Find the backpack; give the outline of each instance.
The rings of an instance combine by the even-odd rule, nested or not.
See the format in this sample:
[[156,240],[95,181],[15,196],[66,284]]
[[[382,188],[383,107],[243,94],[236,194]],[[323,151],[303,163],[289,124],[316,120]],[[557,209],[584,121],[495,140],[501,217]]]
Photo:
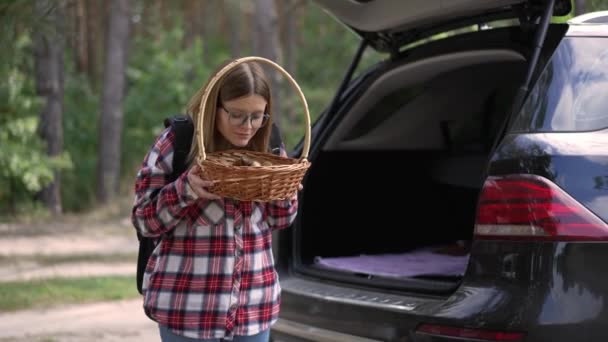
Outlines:
[[[190,150],[193,136],[194,128],[191,118],[187,115],[178,114],[172,117],[166,118],[164,121],[165,128],[171,127],[174,133],[175,139],[174,154],[172,163],[173,171],[168,177],[169,182],[173,182],[186,170],[187,166],[185,162]],[[143,277],[149,258],[159,242],[161,238],[144,237],[137,230],[137,236],[139,243],[136,278],[138,292],[142,294]],[[273,122],[270,141],[271,152],[278,155],[283,144],[278,127]]]

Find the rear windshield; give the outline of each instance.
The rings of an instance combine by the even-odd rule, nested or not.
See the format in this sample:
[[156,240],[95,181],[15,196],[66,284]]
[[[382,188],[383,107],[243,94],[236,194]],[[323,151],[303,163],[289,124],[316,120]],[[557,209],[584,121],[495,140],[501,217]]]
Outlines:
[[558,48],[527,98],[517,119],[511,131],[540,132],[571,131],[583,131],[603,129],[608,127],[608,38],[594,38],[572,37],[564,40]]

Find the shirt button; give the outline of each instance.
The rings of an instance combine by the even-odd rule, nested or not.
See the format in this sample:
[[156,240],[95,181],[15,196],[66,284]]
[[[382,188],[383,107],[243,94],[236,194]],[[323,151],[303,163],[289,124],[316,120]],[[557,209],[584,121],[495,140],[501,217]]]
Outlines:
[[238,225],[236,227],[235,225],[235,230],[238,231],[242,228],[240,227],[242,226]]
[[237,308],[237,304],[232,304],[230,307],[230,311],[235,311]]

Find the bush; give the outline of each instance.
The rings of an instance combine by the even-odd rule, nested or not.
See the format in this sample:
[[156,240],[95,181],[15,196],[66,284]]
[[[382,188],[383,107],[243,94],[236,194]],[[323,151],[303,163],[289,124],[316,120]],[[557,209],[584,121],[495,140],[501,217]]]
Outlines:
[[0,145],[2,149],[0,156],[0,190],[0,214],[12,213],[16,214],[31,206],[34,196],[53,180],[55,171],[69,169],[72,165],[68,152],[56,157],[49,157],[46,152],[46,144],[38,134],[39,113],[41,108],[41,100],[35,93],[35,89],[32,78],[25,75],[32,74],[33,67],[30,59],[23,58],[31,44],[28,36],[24,35],[17,40],[15,50],[15,60],[20,62],[3,61],[0,67],[0,74],[7,75],[7,82],[0,83]]
[[164,118],[183,112],[190,98],[205,82],[210,73],[211,68],[207,65],[215,65],[228,58],[227,49],[213,49],[214,53],[209,55],[212,61],[203,62],[203,44],[202,40],[196,40],[190,48],[184,49],[181,45],[183,32],[179,27],[160,35],[158,40],[140,37],[135,40],[131,50],[134,54],[130,59],[127,75],[128,79],[128,93],[125,103],[125,112],[122,165],[127,182],[135,176],[134,171],[140,164],[146,152],[151,146],[155,137],[164,128],[163,123]]
[[75,73],[70,63],[66,63],[64,98],[64,114],[63,118],[64,140],[64,148],[74,161],[73,169],[62,172],[62,197],[63,207],[66,212],[82,211],[91,207],[95,202],[95,189],[97,154],[97,129],[99,109],[99,96],[93,92],[85,76]]

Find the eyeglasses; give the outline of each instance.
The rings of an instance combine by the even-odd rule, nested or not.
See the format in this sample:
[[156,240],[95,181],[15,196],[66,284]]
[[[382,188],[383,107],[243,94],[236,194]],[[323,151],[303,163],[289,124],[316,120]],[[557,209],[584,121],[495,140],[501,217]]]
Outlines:
[[245,125],[248,120],[251,124],[252,128],[260,128],[264,126],[268,122],[270,115],[266,113],[253,113],[249,114],[229,111],[224,107],[220,105],[220,108],[228,114],[229,122],[232,126],[240,126]]

